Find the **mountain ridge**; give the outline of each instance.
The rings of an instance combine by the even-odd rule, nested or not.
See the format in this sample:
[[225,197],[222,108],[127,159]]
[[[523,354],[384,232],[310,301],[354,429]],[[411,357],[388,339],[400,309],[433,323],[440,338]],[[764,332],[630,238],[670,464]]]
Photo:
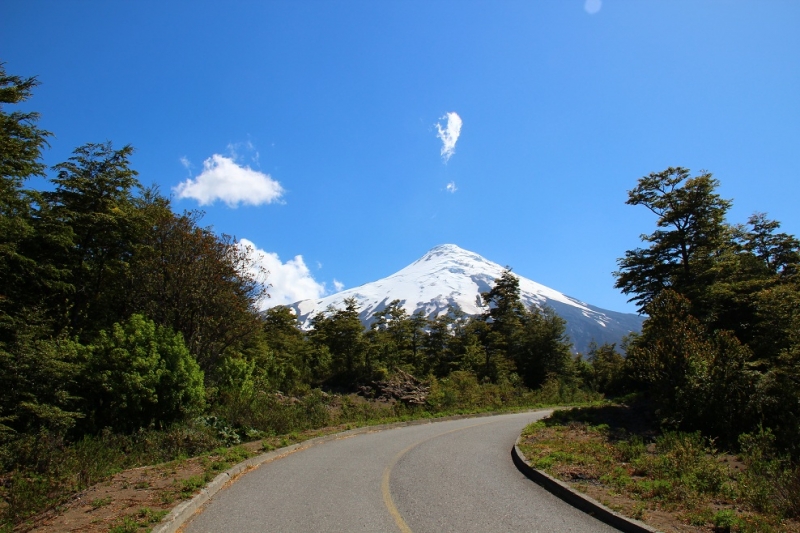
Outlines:
[[[300,301],[290,305],[295,312],[302,326],[308,328],[311,317],[329,307],[343,308],[345,299],[354,297],[360,306],[359,317],[365,325],[369,325],[374,314],[381,311],[396,298],[409,315],[420,310],[429,319],[447,312],[449,306],[457,305],[466,315],[479,315],[485,310],[479,294],[490,290],[505,268],[475,253],[451,244],[443,244],[433,248],[408,266],[384,278],[317,299]],[[574,350],[585,354],[591,341],[601,344],[608,342],[619,344],[623,336],[633,331],[640,331],[643,316],[606,310],[589,304],[524,277],[514,274],[519,280],[521,302],[526,306],[549,306],[567,322],[566,328]]]

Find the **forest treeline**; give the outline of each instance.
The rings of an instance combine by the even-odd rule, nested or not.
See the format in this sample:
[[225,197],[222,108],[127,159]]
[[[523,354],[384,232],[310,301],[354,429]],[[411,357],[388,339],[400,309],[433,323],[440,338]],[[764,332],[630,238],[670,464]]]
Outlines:
[[[375,316],[369,328],[360,323],[356,301],[315,315],[308,330],[301,329],[293,312],[285,307],[258,310],[268,290],[269,273],[259,271],[248,250],[235,240],[203,226],[200,211],[176,213],[169,199],[153,187],[143,187],[129,160],[134,148],[105,142],[80,145],[69,159],[48,169],[42,161],[51,133],[39,128],[37,113],[6,109],[29,100],[38,80],[10,75],[0,65],[0,464],[3,473],[24,472],[6,484],[31,483],[35,473],[52,477],[54,453],[93,438],[162,432],[179,454],[195,448],[197,426],[233,439],[330,423],[350,400],[330,400],[334,392],[355,392],[357,386],[383,380],[400,370],[429,382],[428,411],[524,404],[533,398],[566,401],[634,393],[648,401],[664,426],[702,431],[733,448],[742,435],[758,435],[780,454],[800,455],[800,243],[763,214],[755,215],[744,225],[730,225],[725,218],[731,203],[715,193],[719,183],[707,172],[691,178],[687,169],[673,168],[644,177],[629,194],[628,204],[645,206],[657,215],[656,232],[643,237],[646,247],[626,252],[616,273],[617,287],[630,296],[648,317],[640,334],[631,335],[622,346],[593,346],[588,353],[574,358],[563,320],[550,309],[526,308],[520,301],[518,279],[507,269],[483,297],[486,313],[468,317],[456,308],[436,319],[407,314],[396,300]],[[50,184],[38,191],[27,186],[31,177],[46,177]],[[288,411],[303,422],[287,423]]]

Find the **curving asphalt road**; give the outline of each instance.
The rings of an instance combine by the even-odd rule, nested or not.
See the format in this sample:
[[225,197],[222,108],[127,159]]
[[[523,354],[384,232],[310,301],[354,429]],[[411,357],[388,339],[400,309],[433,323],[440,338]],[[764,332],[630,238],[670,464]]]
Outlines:
[[398,428],[350,437],[303,450],[266,464],[240,478],[228,488],[218,493],[181,531],[188,533],[257,532],[412,532],[417,533],[466,532],[612,532],[616,530],[573,508],[526,478],[513,465],[510,452],[523,426],[547,415],[549,410],[487,417],[446,421]]

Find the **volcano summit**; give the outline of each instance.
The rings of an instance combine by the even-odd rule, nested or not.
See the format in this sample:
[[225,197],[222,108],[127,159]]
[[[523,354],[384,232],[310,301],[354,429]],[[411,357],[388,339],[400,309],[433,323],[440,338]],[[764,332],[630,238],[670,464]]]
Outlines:
[[[479,315],[485,311],[480,294],[490,290],[505,269],[500,265],[452,244],[445,244],[433,248],[418,260],[388,277],[334,294],[320,299],[299,301],[291,305],[302,325],[308,328],[311,317],[331,306],[344,309],[344,299],[354,298],[359,305],[361,321],[370,325],[374,314],[384,309],[396,298],[409,315],[419,311],[430,319],[447,312],[449,306],[456,306],[469,315]],[[591,341],[598,343],[618,343],[627,333],[640,331],[643,317],[635,314],[615,312],[593,306],[526,278],[518,276],[519,280],[520,298],[524,306],[550,307],[566,321],[566,332],[573,344],[573,350],[585,354]]]

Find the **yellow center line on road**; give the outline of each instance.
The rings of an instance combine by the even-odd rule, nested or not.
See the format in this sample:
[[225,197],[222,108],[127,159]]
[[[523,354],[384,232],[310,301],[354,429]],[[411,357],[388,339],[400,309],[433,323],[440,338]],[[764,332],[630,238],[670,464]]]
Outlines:
[[397,454],[383,472],[381,487],[384,502],[390,514],[393,518],[401,533],[413,533],[409,526],[405,521],[394,503],[390,489],[390,479],[392,470],[399,460],[410,451],[416,447],[436,438],[460,431],[495,422],[495,420],[491,420],[456,429],[435,435],[409,446]]

